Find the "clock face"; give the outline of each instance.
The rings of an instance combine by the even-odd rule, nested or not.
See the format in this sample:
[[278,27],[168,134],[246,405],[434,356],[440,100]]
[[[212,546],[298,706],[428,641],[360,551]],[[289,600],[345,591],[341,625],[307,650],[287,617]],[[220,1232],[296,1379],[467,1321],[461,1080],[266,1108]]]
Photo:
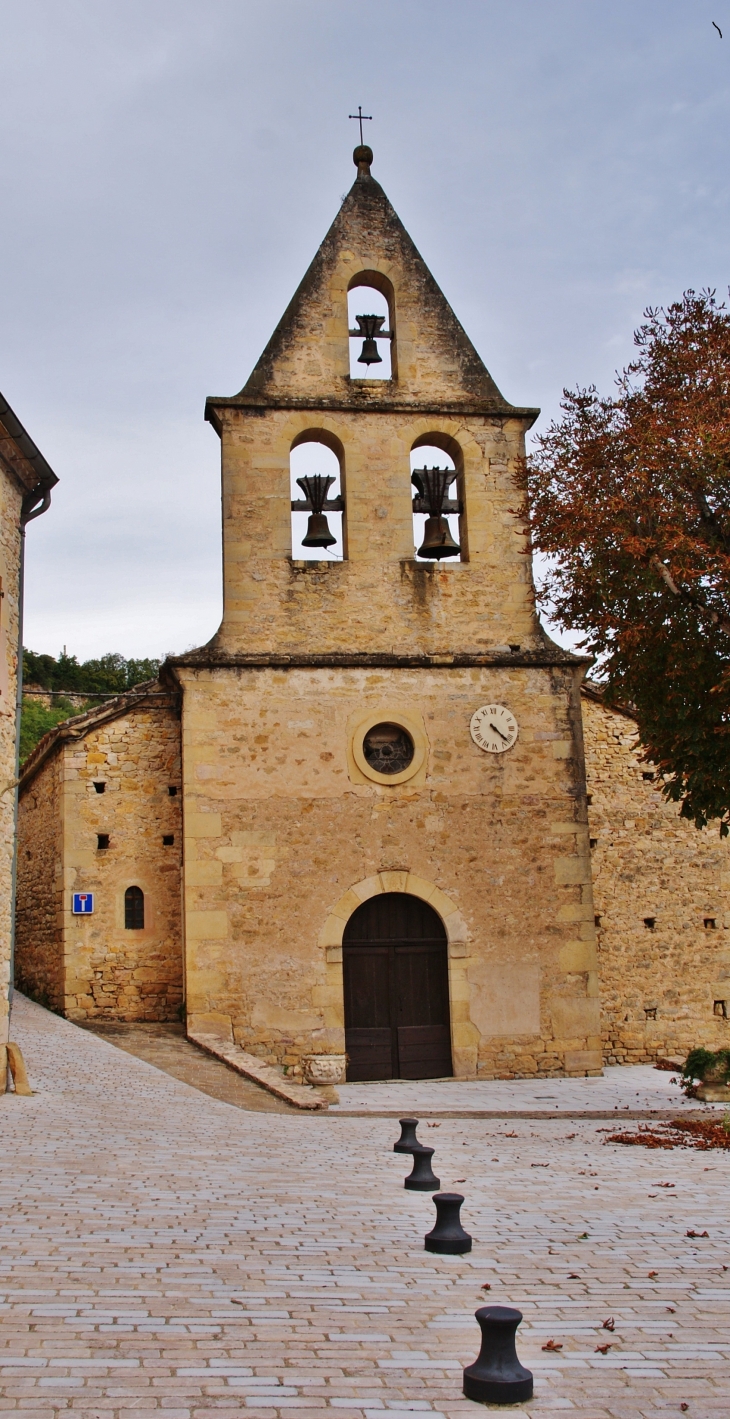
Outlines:
[[476,710],[471,719],[470,730],[472,738],[479,748],[489,753],[502,753],[513,746],[518,736],[518,724],[511,712],[504,705],[492,704],[483,706]]

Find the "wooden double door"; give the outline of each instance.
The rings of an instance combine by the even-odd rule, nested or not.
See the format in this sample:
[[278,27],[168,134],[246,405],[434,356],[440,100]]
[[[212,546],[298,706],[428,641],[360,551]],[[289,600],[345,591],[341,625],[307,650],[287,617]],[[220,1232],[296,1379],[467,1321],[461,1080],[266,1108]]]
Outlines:
[[349,920],[343,938],[343,962],[347,1064],[347,1081],[365,1080],[442,1078],[452,1075],[449,1004],[447,939],[442,921],[428,904],[408,894],[388,893],[376,896],[361,905]]

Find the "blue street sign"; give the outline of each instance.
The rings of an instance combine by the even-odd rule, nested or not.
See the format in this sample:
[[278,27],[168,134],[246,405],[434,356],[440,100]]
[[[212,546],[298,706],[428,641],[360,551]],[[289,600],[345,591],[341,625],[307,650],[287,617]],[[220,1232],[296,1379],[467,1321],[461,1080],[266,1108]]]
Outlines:
[[72,908],[73,914],[89,914],[93,913],[94,907],[94,902],[93,893],[73,893],[73,903]]

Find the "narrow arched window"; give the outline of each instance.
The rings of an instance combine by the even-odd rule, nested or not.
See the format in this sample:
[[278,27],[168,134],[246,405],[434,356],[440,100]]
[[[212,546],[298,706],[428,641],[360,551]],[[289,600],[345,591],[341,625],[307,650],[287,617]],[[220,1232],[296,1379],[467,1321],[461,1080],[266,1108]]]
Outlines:
[[140,930],[144,928],[144,893],[138,886],[134,885],[127,888],[125,892],[125,929]]
[[372,286],[360,284],[348,291],[348,317],[350,364],[350,378],[357,380],[389,380],[393,377],[391,349],[392,334],[389,301],[382,291]]
[[343,511],[342,482],[340,460],[334,449],[318,439],[316,435],[325,431],[316,431],[313,437],[304,435],[290,453],[292,512],[291,518],[292,536],[292,557],[296,560],[343,560]]
[[457,475],[458,471],[453,457],[437,445],[420,444],[411,451],[410,460],[414,507],[413,520],[414,540],[417,560],[440,560],[445,559],[462,560]]

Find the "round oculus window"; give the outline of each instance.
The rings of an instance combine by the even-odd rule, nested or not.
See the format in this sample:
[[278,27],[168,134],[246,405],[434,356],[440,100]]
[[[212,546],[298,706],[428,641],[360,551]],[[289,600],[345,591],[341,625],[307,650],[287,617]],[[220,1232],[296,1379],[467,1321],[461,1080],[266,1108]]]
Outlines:
[[400,774],[409,767],[414,757],[414,743],[409,733],[399,724],[384,722],[373,726],[364,736],[362,748],[363,754],[368,764],[375,772],[388,775]]

